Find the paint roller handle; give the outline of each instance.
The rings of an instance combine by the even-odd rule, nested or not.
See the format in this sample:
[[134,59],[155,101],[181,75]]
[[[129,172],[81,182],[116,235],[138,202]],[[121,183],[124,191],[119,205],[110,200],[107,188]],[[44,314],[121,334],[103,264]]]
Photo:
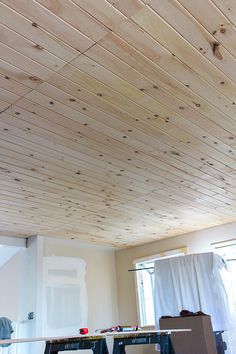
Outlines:
[[95,331],[95,332],[99,331],[100,333],[115,332],[122,332],[137,331],[142,329],[138,326],[123,326],[117,325],[119,326],[115,326],[105,329],[99,329]]
[[122,332],[137,331],[142,329],[138,326],[117,326],[119,327],[119,331]]

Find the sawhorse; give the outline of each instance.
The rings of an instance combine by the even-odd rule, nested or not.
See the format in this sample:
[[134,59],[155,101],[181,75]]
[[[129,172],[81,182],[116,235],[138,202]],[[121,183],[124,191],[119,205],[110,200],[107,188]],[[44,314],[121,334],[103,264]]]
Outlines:
[[137,331],[137,334],[127,335],[121,334],[118,336],[114,337],[113,354],[126,354],[125,347],[127,345],[133,345],[154,344],[159,344],[160,346],[160,353],[163,354],[175,354],[170,337],[170,333],[160,333],[162,334],[156,333],[138,333]]
[[93,354],[108,354],[107,344],[106,343],[106,339],[102,336],[88,336],[84,337],[73,338],[57,339],[59,340],[54,339],[52,340],[46,341],[46,345],[45,349],[44,354],[56,354],[59,352],[69,350],[80,350],[91,349],[93,352]]

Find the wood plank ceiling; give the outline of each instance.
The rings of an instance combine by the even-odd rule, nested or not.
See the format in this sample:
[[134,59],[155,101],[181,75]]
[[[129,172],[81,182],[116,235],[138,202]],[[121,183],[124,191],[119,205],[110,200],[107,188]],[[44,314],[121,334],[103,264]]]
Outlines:
[[81,240],[120,247],[132,246],[236,220],[236,2],[231,0],[10,0],[1,0],[0,5],[0,85],[0,235],[26,236],[36,234]]

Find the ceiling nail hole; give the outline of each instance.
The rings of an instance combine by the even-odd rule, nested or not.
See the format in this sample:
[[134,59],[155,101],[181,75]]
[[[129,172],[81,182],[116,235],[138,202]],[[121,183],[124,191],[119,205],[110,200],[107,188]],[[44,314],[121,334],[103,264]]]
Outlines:
[[43,50],[44,48],[38,44],[37,45],[36,43],[35,48],[39,50]]

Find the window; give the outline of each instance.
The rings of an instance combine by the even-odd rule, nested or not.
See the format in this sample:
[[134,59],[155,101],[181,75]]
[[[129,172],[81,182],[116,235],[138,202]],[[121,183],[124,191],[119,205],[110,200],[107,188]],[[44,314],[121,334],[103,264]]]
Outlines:
[[[221,256],[227,263],[228,268],[229,272],[225,271],[222,275],[225,285],[227,293],[229,305],[230,317],[230,330],[228,333],[224,333],[225,337],[224,339],[228,342],[227,344],[229,348],[231,342],[232,346],[231,353],[235,354],[236,350],[234,347],[234,343],[236,343],[236,284],[236,239],[234,240],[228,241],[212,245],[213,247],[213,251]],[[227,334],[229,335],[227,339]]]
[[136,270],[136,278],[137,292],[139,319],[141,326],[153,326],[155,323],[153,298],[154,280],[154,264],[155,260],[162,258],[168,258],[172,257],[181,256],[187,254],[187,247],[182,247],[182,248],[164,252],[148,257],[140,259],[134,261],[134,266]]

